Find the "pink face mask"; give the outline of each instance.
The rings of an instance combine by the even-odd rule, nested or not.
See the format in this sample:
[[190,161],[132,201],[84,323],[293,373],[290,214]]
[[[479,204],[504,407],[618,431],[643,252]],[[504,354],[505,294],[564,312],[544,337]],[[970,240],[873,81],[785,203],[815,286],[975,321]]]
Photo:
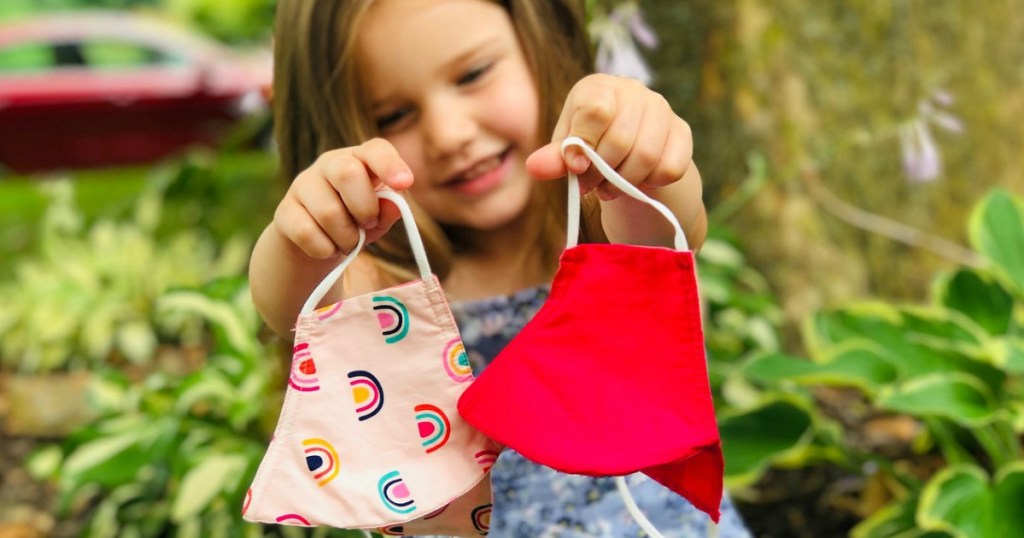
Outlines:
[[[576,177],[570,175],[570,212],[567,248],[562,257],[546,304],[463,394],[458,409],[466,420],[499,443],[513,449],[529,459],[562,472],[600,477],[642,472],[682,496],[717,521],[723,490],[723,461],[708,379],[693,256],[674,214],[622,178],[579,138],[568,138],[562,146],[578,145],[602,174],[625,194],[649,204],[666,217],[675,227],[675,249],[612,244],[576,244],[579,218],[579,194]],[[633,514],[649,534],[659,536],[636,510],[620,478],[618,483]]]
[[499,450],[495,444],[464,422],[457,411],[457,400],[474,379],[451,312],[436,278],[431,274],[419,235],[403,197],[384,190],[377,195],[395,203],[401,211],[422,279],[320,308],[315,307],[363,247],[363,232],[355,250],[313,290],[298,318],[290,379],[275,434],[247,495],[242,515],[249,521],[295,525],[379,530],[387,534],[485,535],[489,527],[491,500],[489,470]]

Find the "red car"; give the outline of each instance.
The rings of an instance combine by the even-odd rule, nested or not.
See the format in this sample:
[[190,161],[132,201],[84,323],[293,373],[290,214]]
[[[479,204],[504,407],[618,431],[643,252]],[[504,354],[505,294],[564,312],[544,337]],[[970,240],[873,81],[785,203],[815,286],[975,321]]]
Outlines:
[[271,55],[266,51],[244,55],[167,23],[122,12],[80,12],[46,16],[0,25],[0,166],[19,173],[151,162],[193,145],[216,143],[231,124],[253,109],[265,108],[271,77]]

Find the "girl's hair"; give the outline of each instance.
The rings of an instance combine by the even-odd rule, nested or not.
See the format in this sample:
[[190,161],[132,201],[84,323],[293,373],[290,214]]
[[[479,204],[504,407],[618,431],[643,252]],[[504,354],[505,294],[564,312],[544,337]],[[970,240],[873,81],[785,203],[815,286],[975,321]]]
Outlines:
[[[273,100],[275,133],[283,175],[289,182],[327,150],[357,145],[376,135],[356,77],[353,57],[358,23],[374,0],[279,0],[276,17]],[[577,81],[592,70],[592,59],[585,27],[583,0],[494,0],[507,10],[532,73],[540,101],[539,136],[552,132],[568,92]],[[528,216],[535,225],[537,239],[530,244],[542,246],[536,253],[551,271],[564,244],[566,209],[566,184],[560,181],[535,183]],[[384,272],[394,281],[412,280],[415,264],[403,230],[398,226],[368,248]],[[457,239],[446,234],[443,228],[411,204],[434,272],[443,280],[459,247]],[[584,212],[590,221],[597,206],[590,201]]]

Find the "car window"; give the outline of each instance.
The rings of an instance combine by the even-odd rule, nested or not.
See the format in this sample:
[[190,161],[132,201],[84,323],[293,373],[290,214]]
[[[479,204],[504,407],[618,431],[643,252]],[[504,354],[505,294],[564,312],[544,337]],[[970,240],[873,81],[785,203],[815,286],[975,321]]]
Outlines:
[[79,45],[86,63],[92,68],[104,70],[114,70],[163,65],[175,65],[184,63],[184,59],[179,56],[141,44],[109,40],[84,42]]
[[9,73],[20,73],[46,70],[51,68],[56,64],[53,46],[49,44],[31,43],[27,44],[19,44],[6,47],[0,47],[0,74]]

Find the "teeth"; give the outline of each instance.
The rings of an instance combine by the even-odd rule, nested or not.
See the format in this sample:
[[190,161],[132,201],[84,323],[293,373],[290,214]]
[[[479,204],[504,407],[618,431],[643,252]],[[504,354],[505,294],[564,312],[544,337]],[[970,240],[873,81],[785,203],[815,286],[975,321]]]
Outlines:
[[489,158],[479,163],[464,173],[460,178],[464,181],[472,180],[496,168],[500,165],[500,158],[496,156],[495,157]]

